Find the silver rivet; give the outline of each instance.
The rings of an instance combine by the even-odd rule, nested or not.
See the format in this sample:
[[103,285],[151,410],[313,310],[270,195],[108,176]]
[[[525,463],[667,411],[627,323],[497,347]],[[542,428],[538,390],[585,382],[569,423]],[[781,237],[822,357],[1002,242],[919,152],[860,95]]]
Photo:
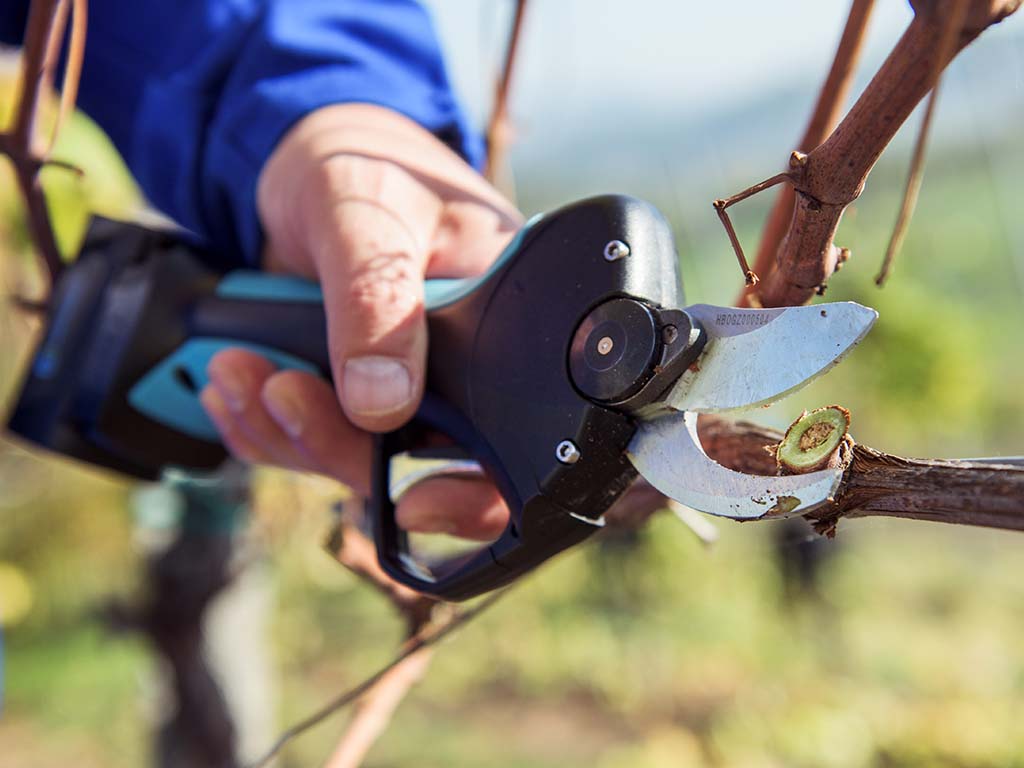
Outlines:
[[624,258],[630,254],[630,249],[627,244],[619,240],[612,240],[606,244],[604,251],[604,258],[608,261],[615,261]]
[[557,445],[555,453],[558,461],[564,464],[570,465],[578,462],[581,457],[581,453],[575,444],[569,440],[563,440]]
[[604,356],[611,352],[615,343],[611,337],[605,336],[600,339],[597,345],[597,350],[600,355]]

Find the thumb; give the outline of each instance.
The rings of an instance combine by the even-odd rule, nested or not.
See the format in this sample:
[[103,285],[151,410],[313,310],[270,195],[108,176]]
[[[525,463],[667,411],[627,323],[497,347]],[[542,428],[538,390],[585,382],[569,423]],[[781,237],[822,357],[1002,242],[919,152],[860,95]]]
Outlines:
[[331,235],[323,241],[317,262],[326,308],[330,357],[338,397],[350,422],[363,429],[376,432],[396,429],[413,416],[422,395],[425,373],[427,338],[423,298],[423,276],[427,257],[409,230],[394,214],[370,201],[354,199],[336,206],[331,215]]

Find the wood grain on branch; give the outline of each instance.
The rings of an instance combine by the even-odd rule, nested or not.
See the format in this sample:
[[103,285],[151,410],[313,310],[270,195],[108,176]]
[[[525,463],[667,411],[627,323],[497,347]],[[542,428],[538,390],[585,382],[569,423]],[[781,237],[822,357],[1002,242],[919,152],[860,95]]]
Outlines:
[[796,203],[789,228],[776,253],[776,267],[764,276],[756,294],[761,306],[803,305],[821,290],[839,262],[841,250],[832,242],[845,208],[861,194],[869,172],[886,146],[919,102],[931,90],[935,75],[961,50],[987,28],[1017,10],[1023,0],[973,0],[953,49],[943,53],[942,40],[946,30],[947,14],[955,0],[915,1],[916,14],[910,25],[869,85],[831,135],[807,155],[806,163],[792,176]]
[[853,460],[836,501],[836,509],[818,514],[819,522],[830,524],[841,517],[885,516],[1024,531],[1024,466],[999,464],[997,460],[983,462],[911,459],[894,456],[858,444],[854,449]]

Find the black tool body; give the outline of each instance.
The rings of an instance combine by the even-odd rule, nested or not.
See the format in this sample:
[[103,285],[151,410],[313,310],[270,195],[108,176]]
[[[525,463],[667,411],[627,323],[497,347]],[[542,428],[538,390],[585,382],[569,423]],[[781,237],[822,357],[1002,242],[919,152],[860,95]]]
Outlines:
[[[704,339],[684,311],[675,250],[668,225],[652,206],[630,197],[604,196],[569,205],[527,225],[486,276],[466,281],[431,281],[426,288],[430,345],[425,399],[408,427],[376,438],[371,508],[380,563],[391,576],[413,588],[447,599],[463,599],[500,586],[598,529],[602,515],[636,477],[624,452],[636,428],[631,414],[648,404],[696,358]],[[295,279],[259,273],[218,274],[205,266],[201,252],[177,239],[134,226],[100,221],[94,226],[81,255],[56,287],[48,327],[10,422],[11,430],[45,447],[139,477],[153,477],[169,465],[206,469],[222,461],[225,452],[198,402],[208,360],[220,349],[241,345],[268,356],[276,365],[330,376],[324,313],[316,287]],[[426,567],[412,562],[405,533],[396,525],[390,490],[392,457],[430,443],[441,432],[482,465],[511,509],[510,523],[500,539],[468,555]]]

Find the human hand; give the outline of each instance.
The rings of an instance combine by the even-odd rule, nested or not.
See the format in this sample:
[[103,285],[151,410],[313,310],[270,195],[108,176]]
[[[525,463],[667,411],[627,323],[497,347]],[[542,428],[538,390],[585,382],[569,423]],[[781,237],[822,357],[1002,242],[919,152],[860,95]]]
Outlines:
[[[364,103],[329,106],[310,114],[284,137],[261,172],[256,199],[266,238],[264,266],[319,281],[324,295],[334,388],[323,379],[297,371],[278,371],[266,358],[238,348],[216,354],[209,366],[210,381],[200,398],[231,452],[240,459],[331,475],[365,496],[369,491],[371,432],[394,430],[414,415],[423,393],[427,347],[423,286],[424,277],[465,277],[485,271],[522,223],[516,209],[442,142],[417,124],[390,110]],[[423,482],[403,497],[396,513],[399,525],[408,530],[449,533],[467,538],[494,539],[504,528],[509,514],[493,486],[482,481],[450,478]]]

